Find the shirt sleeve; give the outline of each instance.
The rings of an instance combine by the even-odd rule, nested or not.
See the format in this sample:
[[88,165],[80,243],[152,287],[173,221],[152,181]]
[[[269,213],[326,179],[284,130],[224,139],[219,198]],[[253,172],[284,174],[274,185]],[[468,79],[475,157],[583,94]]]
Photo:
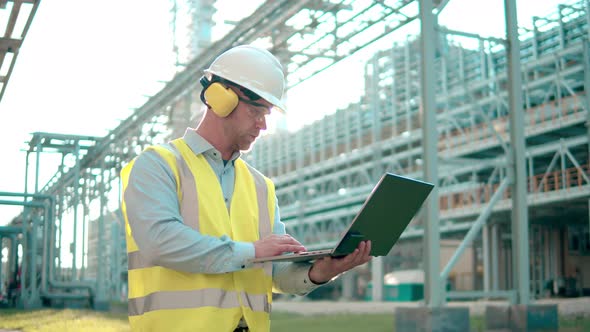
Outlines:
[[[273,262],[273,291],[279,293],[293,294],[302,296],[307,294],[324,284],[316,284],[311,281],[309,277],[309,271],[312,265],[310,262]],[[285,234],[286,232],[284,223],[280,219],[278,200],[275,200],[275,214],[273,230],[273,234]]]
[[216,237],[204,235],[185,225],[180,214],[179,203],[176,191],[176,181],[173,173],[166,162],[155,151],[146,151],[138,156],[131,171],[128,184],[124,193],[124,197],[129,225],[134,239],[139,249],[140,255],[150,263],[176,270],[194,273],[221,273],[237,271],[246,268],[247,262],[255,256],[253,243],[233,241],[229,236]]

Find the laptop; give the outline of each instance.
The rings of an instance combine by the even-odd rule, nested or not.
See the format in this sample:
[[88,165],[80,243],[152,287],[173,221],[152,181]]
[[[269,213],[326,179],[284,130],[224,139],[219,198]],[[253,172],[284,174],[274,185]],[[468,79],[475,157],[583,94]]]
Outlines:
[[289,261],[293,262],[302,261],[309,261],[328,256],[337,257],[345,256],[353,252],[358,246],[361,241],[371,240],[371,256],[386,256],[397,241],[412,219],[417,213],[434,187],[434,184],[390,173],[385,173],[371,192],[361,208],[353,219],[351,223],[334,248],[293,253],[282,254],[277,256],[261,257],[250,260],[253,263]]

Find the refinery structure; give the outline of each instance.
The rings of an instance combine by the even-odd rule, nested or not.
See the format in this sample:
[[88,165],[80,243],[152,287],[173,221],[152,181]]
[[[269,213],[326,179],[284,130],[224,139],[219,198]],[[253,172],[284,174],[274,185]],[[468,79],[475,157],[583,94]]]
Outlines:
[[[373,259],[369,266],[346,273],[327,296],[360,300],[388,300],[388,274],[401,271],[423,271],[416,283],[423,284],[426,303],[435,307],[456,299],[499,298],[518,304],[529,304],[540,298],[555,296],[587,296],[590,291],[589,176],[590,97],[584,91],[590,84],[590,6],[587,0],[565,1],[546,16],[533,18],[532,29],[518,29],[512,1],[506,1],[506,38],[484,37],[468,31],[453,31],[437,24],[437,16],[450,1],[393,0],[389,1],[299,1],[267,0],[218,41],[211,41],[215,0],[173,1],[173,29],[179,35],[175,20],[182,15],[191,28],[189,38],[174,40],[178,73],[163,88],[104,137],[83,136],[44,132],[32,133],[26,153],[28,185],[23,192],[0,192],[0,204],[22,205],[22,213],[10,220],[0,220],[0,243],[6,254],[0,267],[0,281],[4,284],[18,279],[20,286],[15,304],[27,308],[78,303],[99,309],[125,297],[127,268],[124,229],[119,209],[110,209],[121,196],[119,170],[147,146],[178,137],[202,115],[198,77],[217,55],[236,44],[260,43],[267,46],[282,62],[291,88],[377,42],[386,46],[374,51],[364,65],[364,95],[357,101],[293,132],[279,130],[260,139],[244,159],[274,180],[282,218],[290,234],[312,249],[334,244],[385,171],[435,183],[437,188],[388,256]],[[61,153],[62,167],[46,184],[37,180],[44,152]],[[419,32],[400,38],[395,34],[413,23]],[[7,35],[2,41],[5,48],[24,40]],[[36,8],[40,1],[8,1],[12,6],[29,4]],[[71,243],[62,242],[65,233],[75,234]],[[63,253],[66,246],[73,258],[66,262]],[[308,23],[303,29],[294,24],[299,19]]]

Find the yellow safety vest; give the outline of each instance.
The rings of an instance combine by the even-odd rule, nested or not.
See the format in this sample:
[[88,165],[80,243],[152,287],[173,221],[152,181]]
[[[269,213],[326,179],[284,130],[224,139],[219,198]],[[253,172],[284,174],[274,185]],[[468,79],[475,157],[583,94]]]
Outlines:
[[[216,274],[188,273],[149,264],[141,255],[133,237],[133,232],[127,218],[125,203],[123,199],[122,210],[125,219],[128,259],[129,309],[129,321],[133,331],[234,331],[241,317],[244,317],[251,331],[270,331],[270,310],[272,299],[272,263],[257,264],[253,267],[231,273]],[[225,204],[220,183],[203,155],[194,155],[184,140],[178,138],[167,145],[154,146],[147,148],[158,153],[167,163],[175,175],[180,212],[184,223],[203,234],[217,237],[227,235],[236,241],[253,242],[272,233],[275,205],[275,195],[273,182],[240,159],[235,160],[235,188],[229,212]],[[121,175],[124,192],[133,166],[133,161],[122,170]]]

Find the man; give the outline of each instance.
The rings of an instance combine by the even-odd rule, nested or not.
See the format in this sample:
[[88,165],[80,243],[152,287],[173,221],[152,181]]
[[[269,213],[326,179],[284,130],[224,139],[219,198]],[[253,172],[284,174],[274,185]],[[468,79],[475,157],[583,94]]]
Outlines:
[[261,131],[266,129],[266,118],[273,108],[285,109],[281,101],[285,85],[282,65],[269,51],[252,46],[243,45],[232,48],[216,58],[200,80],[203,87],[201,98],[207,108],[197,129],[188,128],[184,137],[163,145],[149,147],[121,171],[124,189],[123,210],[125,216],[129,269],[129,320],[133,330],[174,331],[269,331],[272,291],[303,295],[350,269],[370,261],[370,242],[362,242],[354,253],[340,259],[324,258],[313,263],[249,263],[254,258],[306,250],[300,243],[285,233],[285,226],[280,220],[273,182],[239,158],[242,151],[249,150]]

